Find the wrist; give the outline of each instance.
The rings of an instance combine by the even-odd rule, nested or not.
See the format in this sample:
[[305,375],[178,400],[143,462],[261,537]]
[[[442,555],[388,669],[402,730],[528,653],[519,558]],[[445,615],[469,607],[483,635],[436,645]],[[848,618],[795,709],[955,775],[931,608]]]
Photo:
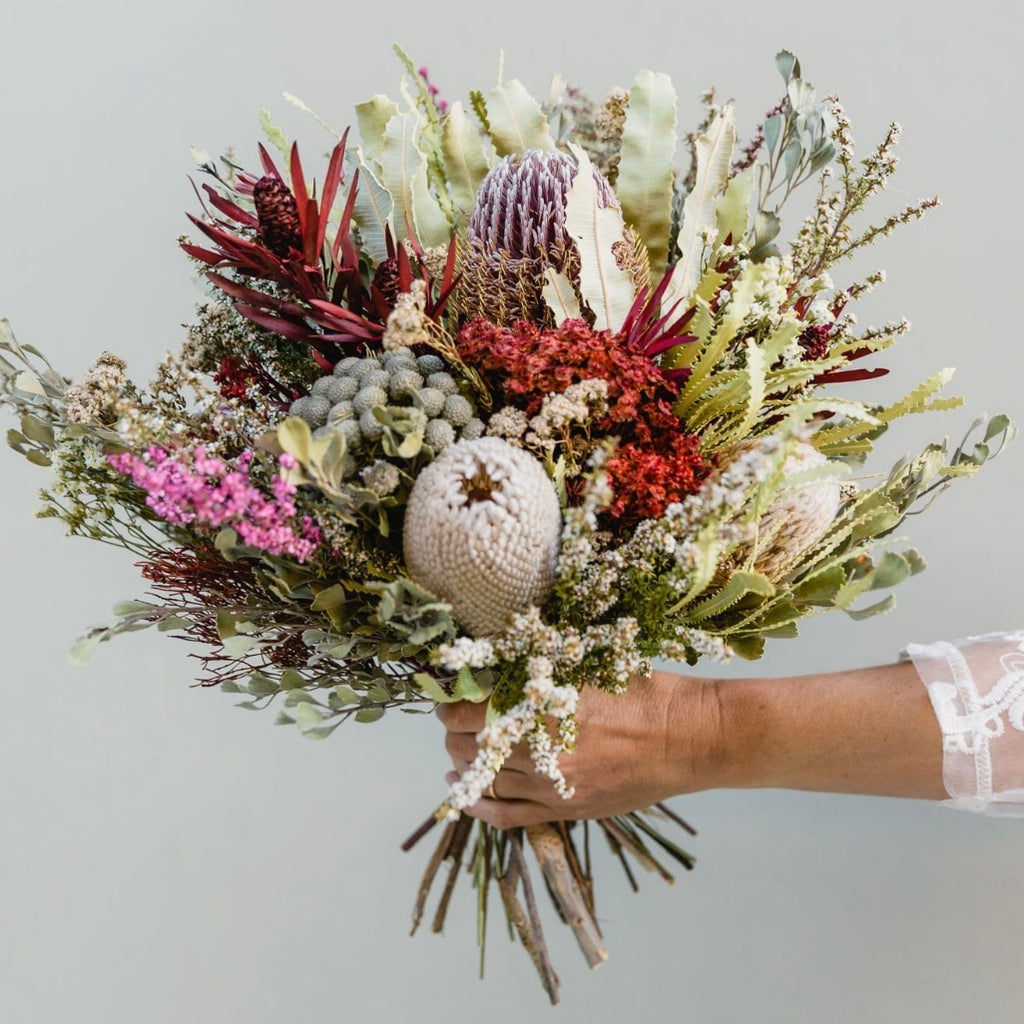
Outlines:
[[823,675],[774,679],[758,678],[716,681],[715,688],[719,725],[714,746],[718,786],[728,788],[762,787],[941,799],[946,794],[942,782],[942,744],[939,729],[926,692],[909,662]]

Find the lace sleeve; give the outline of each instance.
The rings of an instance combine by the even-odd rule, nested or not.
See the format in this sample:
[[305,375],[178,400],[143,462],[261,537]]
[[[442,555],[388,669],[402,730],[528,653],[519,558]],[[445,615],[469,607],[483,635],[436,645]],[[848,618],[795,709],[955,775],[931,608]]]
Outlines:
[[949,642],[908,646],[904,654],[911,658],[928,692],[942,731],[944,747],[944,782],[952,807],[1004,816],[1024,816],[1024,632],[990,634]]

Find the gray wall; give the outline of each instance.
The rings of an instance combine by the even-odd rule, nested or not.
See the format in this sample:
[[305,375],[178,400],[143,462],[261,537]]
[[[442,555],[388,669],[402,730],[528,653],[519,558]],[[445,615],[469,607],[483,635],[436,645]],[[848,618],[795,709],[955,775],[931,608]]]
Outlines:
[[[921,15],[911,3],[672,5],[651,0],[591,8],[524,0],[509,5],[276,3],[5,2],[0,67],[0,311],[69,373],[79,375],[103,347],[124,354],[139,379],[179,336],[197,295],[174,239],[186,229],[190,142],[216,152],[228,144],[253,164],[257,107],[269,105],[315,155],[326,140],[279,97],[293,91],[338,127],[349,123],[351,104],[398,82],[390,41],[400,40],[452,98],[494,81],[499,47],[506,48],[506,72],[541,93],[556,69],[598,94],[647,67],[673,74],[688,125],[708,84],[735,98],[748,128],[780,91],[772,57],[782,45],[795,50],[818,88],[840,92],[865,146],[895,117],[907,128],[892,206],[938,191],[945,207],[872,254],[890,275],[861,320],[909,316],[915,330],[887,360],[895,372],[875,392],[893,396],[941,366],[955,365],[968,410],[901,426],[886,454],[965,428],[976,410],[1005,410],[1022,420],[1019,301],[1021,16],[1011,3],[959,5],[954,15]],[[33,521],[33,493],[46,477],[10,453],[3,455],[3,692],[0,715],[0,1014],[2,1022],[359,1021],[553,1018],[524,956],[494,927],[487,983],[477,983],[468,890],[457,901],[446,936],[407,938],[408,912],[426,850],[403,856],[397,844],[441,794],[445,764],[438,726],[401,716],[315,744],[232,707],[231,697],[191,689],[188,650],[154,635],[129,636],[78,671],[66,666],[65,646],[115,601],[141,592],[130,557],[62,536],[59,525]],[[647,1020],[804,1022],[1019,1021],[1024,1003],[1020,824],[956,814],[917,802],[766,792],[716,792],[677,801],[700,829],[698,870],[667,891],[652,880],[633,898],[612,861],[602,858],[600,907],[613,959],[593,976],[552,921],[550,943],[565,985],[560,1020],[619,1019],[643,1006]],[[1017,500],[1024,448],[1020,446],[907,527],[931,568],[901,589],[894,613],[860,625],[839,616],[812,623],[800,644],[780,642],[761,667],[772,675],[888,662],[905,643],[1021,625]]]

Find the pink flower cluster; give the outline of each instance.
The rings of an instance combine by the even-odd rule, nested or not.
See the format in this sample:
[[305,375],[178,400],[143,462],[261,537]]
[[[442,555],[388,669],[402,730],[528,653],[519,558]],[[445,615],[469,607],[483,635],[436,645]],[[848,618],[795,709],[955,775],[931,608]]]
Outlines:
[[[135,485],[147,492],[146,504],[161,518],[174,525],[196,524],[214,529],[230,527],[236,531],[243,544],[275,555],[288,555],[305,562],[317,549],[321,541],[320,531],[308,515],[296,524],[295,486],[279,476],[273,477],[271,498],[252,483],[249,472],[254,453],[245,450],[232,462],[207,455],[203,446],[172,455],[158,446],[150,446],[144,456],[126,453],[110,456],[108,461],[118,471],[131,478]],[[285,469],[295,468],[293,456],[282,454],[278,464]]]

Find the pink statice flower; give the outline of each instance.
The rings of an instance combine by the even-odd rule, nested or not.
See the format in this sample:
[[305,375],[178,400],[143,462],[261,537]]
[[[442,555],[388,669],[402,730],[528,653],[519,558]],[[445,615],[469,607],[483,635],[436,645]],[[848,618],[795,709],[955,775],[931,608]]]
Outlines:
[[[301,562],[307,561],[321,544],[320,530],[309,516],[299,517],[294,499],[297,487],[280,475],[273,476],[270,495],[254,483],[251,476],[253,452],[247,449],[232,461],[207,455],[203,446],[171,453],[157,446],[150,446],[144,455],[122,453],[108,457],[110,464],[148,494],[145,503],[161,519],[178,526],[192,525],[213,530],[229,527],[235,530],[243,544],[274,555],[289,555]],[[295,458],[283,453],[278,463],[284,471],[295,467]]]

